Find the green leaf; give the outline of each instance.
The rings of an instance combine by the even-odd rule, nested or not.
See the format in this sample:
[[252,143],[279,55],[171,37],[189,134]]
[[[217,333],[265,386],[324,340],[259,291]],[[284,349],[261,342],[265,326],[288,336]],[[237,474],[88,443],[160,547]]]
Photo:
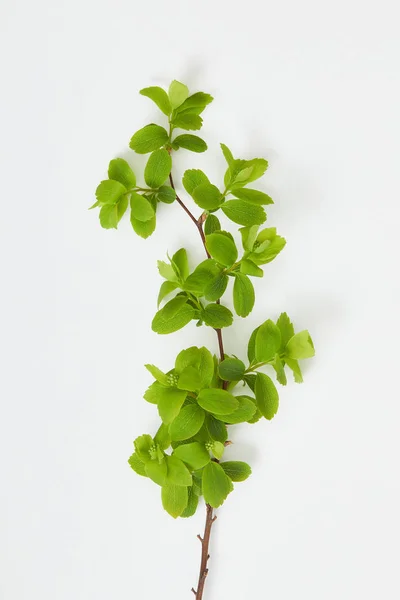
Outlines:
[[142,462],[147,463],[150,459],[150,451],[154,445],[154,442],[151,436],[147,434],[143,434],[134,440],[134,445],[136,453],[138,457]]
[[189,92],[188,87],[175,79],[170,85],[168,94],[171,106],[175,109],[182,105],[183,102],[188,98]]
[[145,465],[143,461],[139,458],[136,452],[135,452],[129,457],[128,462],[132,469],[139,475],[146,477],[147,475],[145,469]]
[[209,214],[204,224],[204,231],[206,235],[208,235],[215,232],[216,231],[221,230],[221,225],[219,220],[215,215]]
[[249,227],[243,227],[239,229],[242,239],[242,243],[244,250],[252,251],[256,240],[259,227],[258,225],[254,225]]
[[99,206],[110,205],[115,205],[119,200],[127,191],[124,185],[122,185],[119,181],[109,180],[105,180],[100,183],[96,190],[96,198]]
[[166,483],[181,486],[188,486],[192,485],[192,477],[190,473],[184,463],[179,458],[174,455],[170,456],[166,456],[167,470],[167,474]]
[[195,404],[191,404],[182,408],[182,409],[170,426],[170,433],[172,441],[178,441],[188,439],[195,435],[199,431],[203,424],[205,416],[204,410],[199,406]]
[[201,351],[198,347],[193,346],[188,348],[181,351],[177,356],[175,362],[175,370],[179,375],[185,369],[189,366],[197,368],[200,362]]
[[281,340],[281,335],[279,329],[272,320],[268,320],[259,327],[256,335],[255,348],[255,357],[258,362],[266,362],[272,360],[280,348]]
[[232,188],[231,192],[235,197],[253,204],[262,205],[269,205],[274,203],[271,197],[264,193],[260,191],[252,189],[238,187],[240,188]]
[[251,397],[243,395],[244,396],[237,396],[238,406],[236,410],[229,414],[217,417],[218,418],[229,424],[235,424],[244,422],[248,422],[254,415],[257,409],[257,407],[254,401]]
[[233,317],[232,313],[229,309],[222,305],[213,303],[207,305],[201,313],[201,318],[205,324],[216,329],[227,327],[231,325],[233,321]]
[[238,408],[239,404],[236,398],[231,394],[225,390],[221,389],[202,389],[198,396],[198,403],[203,409],[216,415],[225,415],[231,413]]
[[150,202],[143,196],[135,192],[132,192],[130,201],[131,209],[131,214],[136,220],[143,221],[148,221],[154,218],[155,214],[154,210]]
[[163,423],[168,424],[172,423],[179,415],[187,394],[186,391],[178,389],[174,387],[164,387],[159,391],[158,402],[158,411]]
[[152,189],[159,188],[167,179],[172,167],[172,160],[170,155],[166,149],[162,148],[152,152],[145,167],[144,176],[146,184]]
[[140,154],[146,154],[158,149],[168,142],[169,137],[167,131],[161,126],[154,124],[149,124],[138,131],[133,135],[130,141],[130,148]]
[[161,491],[162,503],[164,509],[174,518],[180,517],[186,508],[188,501],[188,488],[184,486],[179,486],[168,484],[163,486]]
[[175,290],[177,289],[178,285],[177,283],[168,281],[164,281],[161,285],[157,301],[157,307],[159,307],[161,302],[164,298]]
[[114,180],[120,183],[127,189],[132,188],[136,186],[136,178],[134,173],[128,163],[123,158],[117,158],[110,161],[108,171],[108,175],[110,180]]
[[156,381],[151,384],[144,394],[144,399],[148,402],[152,404],[157,404],[159,399],[162,395],[164,388],[160,383]]
[[184,369],[179,376],[177,387],[181,389],[194,392],[200,389],[201,385],[201,378],[199,373],[193,366],[189,366]]
[[234,307],[237,314],[242,317],[246,317],[253,309],[255,301],[255,294],[253,285],[249,278],[241,273],[235,271],[235,280],[233,290],[233,297]]
[[149,371],[158,382],[166,386],[170,385],[169,384],[169,381],[167,375],[163,373],[159,368],[154,365],[148,364],[144,364],[145,368]]
[[214,508],[218,508],[224,501],[233,488],[232,482],[223,469],[217,462],[211,462],[204,467],[202,480],[203,484],[203,493],[206,503],[211,505]]
[[189,267],[187,253],[185,248],[181,248],[174,254],[171,260],[172,264],[177,270],[181,279],[181,280],[185,281],[189,274]]
[[222,210],[229,219],[236,223],[247,226],[258,225],[262,224],[266,219],[266,214],[262,206],[253,204],[242,200],[228,200],[221,206]]
[[221,378],[226,381],[240,381],[243,377],[246,369],[244,363],[240,360],[236,358],[226,358],[219,364],[218,369],[218,373]]
[[261,158],[257,158],[249,160],[235,160],[231,166],[230,164],[231,178],[230,182],[233,187],[234,184],[236,191],[238,187],[242,187],[259,178],[264,174],[268,166],[268,161]]
[[215,301],[221,298],[225,291],[227,287],[228,281],[228,277],[225,273],[221,272],[215,277],[205,286],[204,290],[204,294],[205,298],[209,301]]
[[206,288],[221,271],[221,267],[212,259],[207,259],[198,265],[191,275],[185,280],[185,290],[189,291],[200,297],[204,295],[204,291]]
[[113,228],[117,229],[119,219],[118,212],[118,204],[108,205],[103,206],[100,210],[99,217],[101,226],[106,229],[109,229]]
[[276,235],[266,246],[261,252],[252,252],[249,258],[258,265],[270,263],[282,250],[286,246],[286,241],[283,237]]
[[242,259],[240,263],[240,271],[242,274],[247,275],[259,277],[263,277],[264,273],[262,269],[256,265],[253,261],[246,259]]
[[287,343],[285,351],[285,355],[289,358],[297,360],[300,359],[305,359],[313,357],[315,353],[313,342],[309,333],[307,330],[303,330],[292,337]]
[[226,425],[221,421],[216,418],[211,414],[207,414],[204,425],[206,429],[208,437],[214,441],[218,441],[224,444],[228,438],[228,433]]
[[176,198],[176,193],[174,189],[172,187],[168,186],[161,186],[158,191],[157,196],[158,200],[167,204],[170,204],[174,202]]
[[249,339],[248,345],[248,349],[247,353],[250,364],[251,363],[255,361],[255,349],[256,337],[259,327],[252,332],[252,333]]
[[280,331],[281,335],[281,340],[280,349],[282,352],[285,348],[289,340],[293,337],[295,333],[293,325],[288,316],[286,312],[283,312],[279,317],[276,324]]
[[199,379],[199,385],[195,389],[203,388],[209,386],[213,378],[214,368],[213,358],[210,352],[204,347],[199,348],[195,347],[192,347],[180,352],[176,358],[175,367],[177,373],[183,374],[189,367],[197,372]]
[[251,474],[251,467],[247,463],[240,461],[228,461],[220,463],[221,467],[230,479],[235,482],[241,482],[246,480]]
[[168,281],[175,283],[178,283],[178,275],[172,265],[167,263],[164,261],[157,261],[157,265],[159,273],[162,277]]
[[188,113],[178,113],[172,121],[174,127],[180,128],[186,130],[200,130],[202,126],[203,121],[201,117],[197,115]]
[[255,391],[257,406],[261,413],[266,419],[271,420],[278,411],[279,403],[279,398],[277,390],[271,378],[263,373],[256,373]]
[[234,264],[238,256],[238,252],[234,241],[227,236],[222,232],[216,232],[206,236],[206,246],[210,254],[216,261],[225,266],[229,267]]
[[201,138],[197,136],[189,134],[184,134],[176,137],[173,141],[174,145],[176,145],[180,148],[183,148],[194,152],[201,153],[207,150],[207,145],[205,141]]
[[287,383],[287,379],[286,375],[283,361],[281,359],[278,354],[276,354],[272,363],[271,363],[276,373],[277,379],[278,382],[282,385],[286,385]]
[[151,460],[145,464],[145,471],[147,476],[158,485],[162,486],[165,484],[167,477],[167,465],[165,459],[160,462],[156,460]]
[[181,113],[182,112],[194,114],[201,114],[208,104],[209,104],[213,101],[213,97],[209,94],[202,92],[197,92],[186,99],[178,108],[178,112]]
[[255,386],[256,378],[256,374],[252,373],[248,374],[247,373],[244,377],[244,380],[253,393],[255,392]]
[[227,161],[229,167],[235,160],[234,158],[231,151],[229,149],[225,144],[221,143],[220,145],[224,156],[226,161]]
[[154,443],[159,446],[161,450],[166,450],[171,444],[171,440],[169,432],[169,426],[166,424],[162,423],[159,428],[154,438]]
[[177,296],[171,300],[161,309],[157,312],[152,322],[152,330],[157,333],[162,334],[166,334],[174,332],[182,328],[194,318],[194,308],[187,303],[187,298],[183,296]]
[[152,86],[140,90],[140,94],[147,97],[151,99],[165,115],[169,116],[172,111],[171,103],[165,90],[160,87],[156,86]]
[[180,516],[183,518],[188,518],[194,515],[196,511],[198,506],[199,496],[195,493],[194,488],[195,487],[191,486],[187,488],[188,492],[188,501],[187,506],[184,511]]
[[292,370],[294,377],[295,382],[298,383],[302,383],[303,379],[301,369],[299,364],[297,360],[286,357],[285,356],[285,361],[288,367]]
[[196,442],[185,444],[181,445],[173,451],[173,455],[180,459],[185,463],[188,464],[191,469],[196,470],[200,469],[210,462],[210,456],[202,443]]
[[185,189],[189,195],[192,195],[194,190],[200,185],[205,183],[209,183],[209,179],[204,172],[198,169],[189,169],[191,170],[186,170],[184,174],[182,179],[182,183]]
[[192,194],[194,200],[199,207],[206,210],[210,210],[217,209],[220,205],[222,201],[222,196],[220,190],[214,185],[210,183],[202,183],[195,188]]
[[214,441],[211,447],[211,451],[215,458],[219,460],[221,459],[224,453],[225,449],[225,448],[224,444],[218,441]]
[[151,235],[154,231],[156,227],[156,218],[155,216],[151,219],[147,221],[142,221],[135,218],[131,213],[130,219],[133,228],[137,235],[145,239]]

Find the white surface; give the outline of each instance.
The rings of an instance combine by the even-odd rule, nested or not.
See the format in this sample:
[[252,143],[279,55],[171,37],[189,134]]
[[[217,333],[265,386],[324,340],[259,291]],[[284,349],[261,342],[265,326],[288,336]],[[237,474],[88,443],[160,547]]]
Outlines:
[[[216,96],[207,112],[202,133],[210,145],[209,154],[176,156],[176,180],[187,166],[203,168],[219,182],[225,166],[217,144],[224,140],[238,156],[266,155],[271,167],[260,186],[277,200],[268,217],[288,239],[287,249],[256,284],[258,301],[254,313],[225,334],[226,348],[244,357],[247,334],[261,321],[286,309],[298,327],[311,329],[318,357],[305,366],[305,384],[281,389],[281,409],[275,421],[237,429],[228,456],[249,459],[255,473],[248,482],[239,485],[218,515],[205,600],[254,598],[323,600],[395,599],[400,596],[398,571],[400,534],[398,346],[399,324],[399,49],[397,3],[387,0],[376,4],[352,0],[335,2],[255,1],[152,2],[71,0],[67,2],[3,0],[1,7],[2,105],[2,319],[0,557],[0,597],[5,600],[100,600],[141,598],[188,599],[197,576],[200,547],[195,535],[203,528],[203,511],[192,520],[175,522],[162,511],[156,487],[132,473],[126,463],[134,436],[155,428],[155,409],[140,398],[151,378],[141,365],[148,360],[168,369],[178,349],[203,342],[216,348],[213,331],[190,326],[170,337],[158,337],[149,330],[160,280],[155,261],[185,244],[195,261],[203,256],[194,228],[177,204],[161,211],[156,235],[144,242],[133,234],[127,219],[116,233],[101,230],[95,213],[86,211],[112,157],[126,154],[131,133],[158,116],[150,101],[138,95],[139,88],[177,78]],[[131,153],[129,158],[138,168],[144,161]]]

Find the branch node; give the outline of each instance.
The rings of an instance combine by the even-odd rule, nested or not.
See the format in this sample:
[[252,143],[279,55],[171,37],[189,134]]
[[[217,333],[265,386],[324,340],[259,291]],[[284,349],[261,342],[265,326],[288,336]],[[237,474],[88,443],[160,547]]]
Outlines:
[[214,515],[212,519],[212,523],[214,523],[217,519],[217,515]]
[[192,586],[191,590],[196,597],[197,593]]
[[227,440],[224,444],[225,447],[229,446],[233,444],[233,442],[229,440]]
[[201,543],[203,543],[203,539],[199,533],[197,536],[197,537]]

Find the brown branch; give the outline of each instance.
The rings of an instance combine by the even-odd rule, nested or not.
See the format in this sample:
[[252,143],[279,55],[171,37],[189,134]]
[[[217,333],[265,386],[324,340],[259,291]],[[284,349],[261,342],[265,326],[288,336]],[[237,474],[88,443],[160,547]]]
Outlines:
[[207,562],[210,557],[209,552],[209,548],[211,532],[211,528],[217,517],[213,515],[213,509],[208,503],[206,506],[206,519],[204,533],[203,537],[198,536],[201,541],[202,546],[201,561],[198,583],[196,592],[192,587],[192,591],[195,595],[196,600],[202,600],[205,582],[208,574]]

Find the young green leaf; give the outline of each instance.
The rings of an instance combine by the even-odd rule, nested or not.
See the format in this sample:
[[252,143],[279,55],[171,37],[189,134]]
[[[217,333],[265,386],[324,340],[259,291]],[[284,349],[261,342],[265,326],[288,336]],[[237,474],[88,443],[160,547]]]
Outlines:
[[266,214],[262,206],[254,204],[241,200],[228,200],[221,206],[222,210],[229,219],[236,223],[247,226],[258,225],[262,224],[266,219]]
[[169,432],[169,428],[168,424],[166,424],[162,423],[159,428],[154,438],[154,443],[159,446],[160,450],[166,450],[171,444],[171,440]]
[[211,462],[204,467],[202,480],[203,484],[203,493],[206,503],[211,505],[213,508],[217,508],[222,505],[229,493],[234,489],[230,478],[226,474],[222,467],[217,462]]
[[220,460],[223,456],[225,449],[225,448],[224,444],[218,441],[214,441],[210,446],[210,450],[216,459]]
[[162,372],[159,368],[154,365],[148,364],[144,364],[145,368],[149,371],[158,382],[165,386],[169,385],[169,381],[167,375]]
[[172,265],[178,272],[179,277],[183,282],[188,277],[189,273],[189,267],[187,253],[185,248],[181,248],[174,254],[171,260]]
[[190,134],[183,134],[178,136],[173,140],[173,144],[179,148],[183,148],[197,153],[201,153],[207,151],[207,145],[205,141],[201,138],[197,136]]
[[227,287],[228,283],[228,277],[225,273],[221,272],[215,277],[205,286],[204,291],[204,295],[207,300],[213,302],[221,298],[225,291]]
[[136,220],[143,221],[148,221],[154,218],[155,214],[154,210],[150,202],[143,196],[135,192],[132,192],[130,201],[131,209],[131,214]]
[[201,351],[197,346],[193,346],[188,348],[181,351],[177,356],[175,362],[175,371],[179,374],[185,369],[189,366],[193,367],[197,369],[200,363]]
[[219,231],[206,236],[206,246],[211,256],[222,265],[229,267],[234,264],[238,256],[238,252],[235,244],[233,240],[222,232]]
[[134,173],[128,163],[124,159],[120,158],[117,158],[110,161],[108,171],[108,175],[110,180],[114,180],[120,183],[127,189],[134,188],[136,185],[136,178]]
[[241,273],[235,271],[235,280],[233,290],[233,297],[234,307],[237,314],[242,317],[246,317],[253,309],[255,301],[255,294],[253,285],[249,278]]
[[313,342],[309,333],[307,330],[303,330],[292,337],[288,342],[286,346],[285,355],[290,358],[294,360],[311,358],[315,355],[315,351],[314,347]]
[[204,224],[204,232],[207,236],[208,235],[215,232],[219,230],[221,230],[221,225],[219,220],[215,215],[209,214]]
[[253,204],[264,205],[269,205],[274,203],[271,197],[264,193],[260,191],[252,189],[238,187],[240,188],[232,188],[231,192],[235,197]]
[[166,334],[174,332],[182,328],[194,318],[194,308],[187,303],[187,298],[183,296],[177,296],[171,300],[161,309],[157,312],[152,322],[152,328],[154,332],[161,334]]
[[282,250],[286,244],[286,240],[282,237],[277,235],[259,252],[255,251],[250,254],[249,258],[258,265],[266,264],[272,261]]
[[263,373],[256,373],[255,391],[257,406],[261,413],[266,419],[271,420],[278,411],[279,403],[279,397],[275,386],[271,378]]
[[118,211],[118,204],[113,204],[111,205],[106,205],[101,207],[99,215],[100,223],[103,228],[108,229],[114,228],[117,229],[118,224],[119,220]]
[[219,364],[218,369],[218,373],[221,378],[226,381],[240,381],[243,377],[245,373],[245,367],[244,363],[240,360],[236,358],[226,358]]
[[181,516],[185,509],[188,503],[188,488],[184,486],[179,486],[167,484],[162,487],[161,494],[163,508],[174,518]]
[[192,367],[193,366],[188,366],[180,373],[179,378],[177,385],[178,388],[181,389],[194,392],[200,389],[201,385],[201,378],[199,373],[196,368]]
[[240,272],[245,275],[247,275],[259,277],[263,277],[264,273],[262,269],[259,267],[252,261],[248,259],[242,259],[240,263]]
[[233,482],[241,482],[246,480],[251,474],[251,467],[247,463],[240,461],[228,461],[220,463],[220,465],[224,471]]
[[155,151],[168,142],[168,132],[162,127],[155,124],[149,124],[136,132],[132,137],[130,141],[130,148],[140,154],[146,154]]
[[196,169],[189,169],[191,170],[186,170],[184,174],[182,179],[182,183],[185,189],[189,195],[192,195],[195,189],[200,185],[206,183],[210,183],[208,178],[202,170]]
[[221,143],[220,146],[221,148],[226,161],[227,161],[229,167],[230,166],[231,166],[235,159],[234,158],[231,151],[230,150],[225,144]]
[[159,308],[160,304],[165,297],[177,289],[178,285],[177,283],[172,282],[168,281],[164,281],[161,285],[157,301],[157,307]]
[[227,428],[224,422],[219,420],[212,415],[207,413],[204,425],[208,438],[214,441],[218,441],[224,444],[228,438],[228,433]]
[[192,485],[192,477],[190,473],[185,465],[175,454],[171,456],[166,456],[167,472],[166,482],[170,484],[182,486],[188,486]]
[[206,288],[222,270],[220,266],[212,259],[207,259],[198,265],[191,275],[186,279],[184,289],[193,293],[199,297],[204,296],[204,292]]
[[214,368],[213,357],[207,348],[201,346],[200,351],[200,361],[197,368],[200,376],[201,388],[205,388],[210,385],[213,377],[214,372]]
[[130,220],[133,228],[136,234],[145,239],[149,237],[154,231],[156,227],[156,218],[155,216],[151,219],[147,221],[142,221],[135,218],[131,212]]
[[157,199],[162,202],[168,204],[170,204],[174,202],[176,198],[176,193],[175,191],[172,187],[168,186],[161,186],[158,191],[157,194]]
[[196,442],[192,442],[194,443],[184,444],[179,446],[174,450],[173,455],[181,460],[188,465],[191,469],[196,470],[200,469],[210,462],[210,456],[202,443]]
[[187,392],[173,387],[164,387],[159,391],[158,400],[158,411],[163,423],[168,424],[172,423],[179,415],[184,402],[186,398]]
[[276,373],[277,381],[282,385],[286,385],[287,383],[287,379],[286,375],[283,361],[281,359],[278,354],[276,354],[272,363],[271,363]]
[[295,382],[298,383],[302,383],[303,379],[301,369],[299,364],[297,360],[291,358],[285,357],[285,361],[288,367],[292,370]]
[[257,238],[257,235],[259,227],[257,224],[252,226],[239,228],[241,234],[242,240],[242,244],[244,249],[250,252],[252,251]]
[[167,464],[165,460],[163,460],[160,462],[156,460],[152,460],[145,463],[145,471],[147,476],[158,485],[163,486],[167,479]]
[[256,337],[259,327],[252,332],[252,333],[249,339],[248,345],[248,349],[247,353],[250,364],[251,363],[255,361],[255,349]]
[[279,317],[276,324],[280,331],[281,335],[281,342],[280,349],[282,352],[285,348],[289,340],[293,337],[295,333],[293,325],[288,316],[286,312],[283,312]]
[[189,439],[197,433],[203,425],[205,416],[204,410],[199,406],[195,404],[191,404],[182,408],[180,412],[170,426],[170,433],[172,441],[179,441]]
[[272,320],[268,320],[258,328],[255,341],[255,357],[258,362],[266,362],[272,360],[280,348],[281,340],[281,335],[279,329]]
[[163,147],[151,153],[145,168],[144,175],[146,183],[151,189],[159,188],[167,179],[172,167],[172,160],[170,154]]
[[203,121],[201,117],[195,114],[193,114],[182,112],[183,113],[178,113],[172,121],[174,127],[180,128],[186,130],[200,130],[202,126]]
[[171,103],[165,90],[160,87],[156,86],[152,86],[140,90],[140,94],[147,97],[151,99],[165,115],[169,116],[172,111]]
[[222,197],[221,193],[218,188],[210,183],[204,183],[197,186],[194,190],[192,194],[194,200],[199,207],[208,210],[212,210],[217,209],[220,205],[222,201]]
[[118,181],[110,180],[110,179],[101,182],[96,190],[96,197],[98,205],[102,206],[107,205],[115,205],[119,200],[127,191],[124,185],[123,185]]
[[251,397],[242,395],[244,396],[235,396],[238,403],[238,407],[233,412],[228,414],[229,415],[217,416],[216,418],[223,420],[224,423],[231,424],[235,424],[245,422],[247,422],[252,419],[257,409],[257,407],[254,401]]
[[145,469],[145,464],[138,456],[136,452],[135,452],[129,457],[128,462],[132,469],[138,474],[145,477],[147,476]]
[[176,283],[180,282],[179,281],[179,276],[176,272],[176,271],[171,264],[169,264],[164,261],[157,261],[157,266],[159,273],[162,277],[168,281]]
[[201,313],[201,318],[205,324],[216,329],[227,327],[231,325],[233,321],[233,316],[231,311],[226,307],[222,305],[213,303],[207,305]]
[[183,102],[188,98],[189,92],[188,87],[175,79],[170,85],[168,94],[171,106],[175,109],[182,105]]
[[237,409],[239,404],[236,398],[231,394],[225,390],[221,389],[202,389],[198,396],[198,403],[203,409],[216,415],[224,415],[232,413],[233,411]]
[[188,500],[187,505],[185,509],[181,515],[180,514],[181,518],[188,518],[194,515],[196,511],[198,506],[199,496],[195,493],[195,489],[194,486],[191,486],[187,488],[188,492]]
[[208,104],[209,104],[213,101],[213,97],[209,94],[202,92],[198,92],[188,97],[178,108],[177,111],[178,113],[184,112],[188,114],[196,114],[198,115],[202,113]]
[[146,463],[151,459],[150,455],[150,451],[154,445],[154,442],[151,436],[147,434],[143,434],[134,440],[134,445],[135,451],[138,457],[142,462]]

